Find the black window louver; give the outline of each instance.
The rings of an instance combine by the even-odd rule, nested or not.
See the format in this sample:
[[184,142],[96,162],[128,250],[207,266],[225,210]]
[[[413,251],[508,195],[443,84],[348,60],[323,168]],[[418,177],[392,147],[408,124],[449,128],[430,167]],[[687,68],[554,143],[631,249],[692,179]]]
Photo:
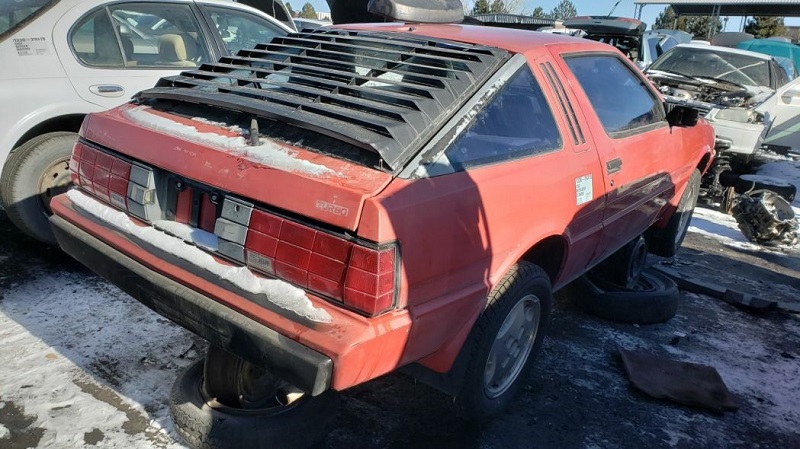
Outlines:
[[406,33],[342,30],[316,30],[275,38],[271,41],[184,73],[160,79],[156,87],[139,93],[138,101],[150,100],[156,108],[159,100],[187,102],[234,110],[312,130],[375,153],[393,170],[398,170],[420,149],[442,123],[482,85],[510,56],[508,52],[497,48],[424,37]]

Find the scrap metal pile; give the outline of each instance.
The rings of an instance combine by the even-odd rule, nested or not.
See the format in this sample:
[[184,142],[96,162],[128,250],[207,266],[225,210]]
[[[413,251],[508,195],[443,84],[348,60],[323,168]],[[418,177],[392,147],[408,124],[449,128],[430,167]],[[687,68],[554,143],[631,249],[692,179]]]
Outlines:
[[736,196],[732,210],[733,215],[737,222],[741,231],[750,241],[761,244],[778,244],[793,245],[797,242],[798,224],[795,213],[791,206],[786,200],[776,193],[768,190],[758,190]]

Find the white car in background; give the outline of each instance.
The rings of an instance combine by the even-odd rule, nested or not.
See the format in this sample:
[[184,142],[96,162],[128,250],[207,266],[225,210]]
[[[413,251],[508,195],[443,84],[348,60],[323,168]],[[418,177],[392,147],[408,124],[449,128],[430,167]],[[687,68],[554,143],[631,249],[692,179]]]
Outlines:
[[[141,90],[152,87],[157,80],[220,58],[296,30],[290,20],[283,23],[272,16],[250,6],[225,0],[158,0],[146,2],[131,0],[1,0],[0,5],[0,127],[0,197],[9,219],[25,233],[43,242],[54,243],[48,220],[50,198],[69,186],[68,164],[73,144],[85,115],[120,105]],[[281,2],[266,0],[275,8],[285,8]],[[288,19],[288,13],[281,9],[281,15]]]

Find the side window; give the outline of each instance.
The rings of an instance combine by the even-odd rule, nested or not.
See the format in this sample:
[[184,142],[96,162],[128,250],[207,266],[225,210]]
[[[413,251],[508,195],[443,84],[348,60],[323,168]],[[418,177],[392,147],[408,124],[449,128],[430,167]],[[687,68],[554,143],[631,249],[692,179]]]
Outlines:
[[663,119],[663,112],[660,103],[646,87],[642,78],[638,76],[621,61],[612,55],[583,55],[566,57],[565,61],[578,80],[590,101],[605,130],[610,134],[632,130],[659,122]]
[[211,59],[197,19],[188,4],[164,3],[125,3],[109,6],[114,26],[119,36],[127,65],[143,67],[195,67]]
[[252,48],[259,43],[270,42],[273,37],[286,35],[282,29],[265,19],[244,11],[220,7],[202,6],[203,10],[211,20],[216,28],[229,54],[236,54],[239,50]]
[[84,64],[90,66],[119,68],[125,65],[117,38],[113,29],[112,23],[105,9],[99,9],[80,20],[70,32],[70,42],[76,57]]
[[549,106],[538,83],[527,65],[521,68],[475,117],[468,126],[446,151],[445,155],[456,170],[538,154],[559,149],[562,143],[560,134]]

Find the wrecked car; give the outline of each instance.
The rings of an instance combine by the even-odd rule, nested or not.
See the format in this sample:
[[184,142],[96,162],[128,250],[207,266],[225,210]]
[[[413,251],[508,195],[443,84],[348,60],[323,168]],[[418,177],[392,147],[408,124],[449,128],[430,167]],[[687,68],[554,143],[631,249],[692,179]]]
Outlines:
[[576,16],[563,21],[563,26],[568,29],[581,30],[581,37],[611,45],[619,50],[637,64],[641,64],[645,57],[645,52],[649,52],[649,48],[645,49],[643,38],[646,27],[645,23],[637,19],[623,17],[603,16]]
[[401,368],[454,397],[454,407],[464,418],[488,420],[506,408],[522,385],[542,344],[554,292],[645,234],[651,253],[673,256],[683,241],[696,200],[701,176],[713,160],[713,129],[690,108],[674,106],[668,112],[659,94],[630,60],[606,44],[543,33],[451,24],[426,24],[393,1],[375,1],[380,13],[400,22],[333,26],[291,34],[160,81],[124,106],[87,116],[69,164],[75,188],[53,199],[51,225],[62,249],[152,309],[211,342],[210,351],[175,382],[170,409],[180,435],[194,447],[299,447],[319,440],[337,393]]
[[790,97],[796,95],[797,89],[788,90],[797,82],[789,83],[785,72],[774,58],[764,54],[729,48],[695,44],[682,44],[667,52],[645,72],[669,103],[695,108],[715,129],[717,158],[714,167],[704,183],[714,195],[720,195],[724,189],[720,178],[725,172],[744,173],[756,153],[766,140],[785,144],[798,139],[796,137],[778,136],[779,128],[777,124],[792,124],[800,111],[794,105],[798,103]]

